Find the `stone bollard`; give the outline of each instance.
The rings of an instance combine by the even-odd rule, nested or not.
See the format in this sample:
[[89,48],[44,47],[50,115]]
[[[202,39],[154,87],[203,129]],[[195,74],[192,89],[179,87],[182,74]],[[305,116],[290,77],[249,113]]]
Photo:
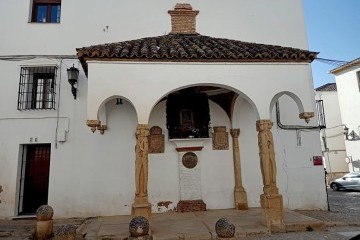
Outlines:
[[69,224],[70,225],[63,225],[58,228],[54,231],[54,240],[75,240],[76,238],[76,231],[77,227],[73,225]]
[[36,214],[36,221],[35,239],[38,240],[43,240],[50,239],[53,235],[53,222],[52,218],[54,213],[52,207],[48,205],[42,205],[37,209]]
[[235,233],[235,226],[225,218],[221,218],[216,222],[215,227],[215,228],[217,235],[216,239],[219,240],[235,240],[236,238],[234,237]]
[[129,231],[130,235],[129,240],[150,240],[151,238],[149,235],[149,222],[146,218],[142,216],[137,216],[139,217],[135,217],[130,221],[129,226]]

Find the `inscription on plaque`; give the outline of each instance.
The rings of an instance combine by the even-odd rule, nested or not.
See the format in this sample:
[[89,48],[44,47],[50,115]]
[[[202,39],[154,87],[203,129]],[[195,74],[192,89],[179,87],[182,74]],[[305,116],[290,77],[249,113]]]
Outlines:
[[182,162],[185,167],[190,169],[195,167],[197,165],[198,159],[196,154],[192,152],[188,152],[184,154],[182,158]]
[[228,132],[226,132],[226,127],[224,126],[219,126],[217,127],[213,127],[214,132],[213,133],[213,150],[227,150],[229,149]]
[[162,130],[161,128],[157,126],[153,126],[150,130],[149,143],[149,153],[163,153],[164,151],[164,134],[162,134]]

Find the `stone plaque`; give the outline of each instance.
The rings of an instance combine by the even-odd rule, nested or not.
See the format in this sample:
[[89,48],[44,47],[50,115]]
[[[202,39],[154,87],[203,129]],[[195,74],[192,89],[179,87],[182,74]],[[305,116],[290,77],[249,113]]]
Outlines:
[[214,132],[213,133],[213,150],[227,150],[229,149],[228,132],[226,132],[226,127],[224,126],[219,126],[217,127],[213,127]]
[[190,169],[195,167],[197,165],[198,159],[196,154],[192,152],[188,152],[184,154],[182,158],[182,162],[185,167]]
[[149,141],[149,153],[163,153],[164,151],[164,134],[162,134],[162,130],[161,128],[157,126],[153,126],[150,130]]

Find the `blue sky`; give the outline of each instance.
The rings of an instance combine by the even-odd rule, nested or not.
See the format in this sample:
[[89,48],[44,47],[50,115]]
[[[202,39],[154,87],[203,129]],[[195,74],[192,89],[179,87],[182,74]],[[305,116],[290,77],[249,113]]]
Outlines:
[[[317,57],[322,58],[346,61],[350,61],[356,58],[360,57],[360,0],[303,0],[304,10],[308,35],[309,49],[320,53]],[[329,82],[335,82],[334,75],[327,73],[336,67],[315,60],[312,64],[314,87],[318,87]]]

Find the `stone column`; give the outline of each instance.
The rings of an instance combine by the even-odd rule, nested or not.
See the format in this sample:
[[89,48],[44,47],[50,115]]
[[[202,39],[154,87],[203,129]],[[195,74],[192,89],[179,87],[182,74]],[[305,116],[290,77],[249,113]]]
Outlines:
[[136,138],[137,140],[135,149],[136,153],[135,170],[135,178],[136,188],[134,204],[132,206],[132,217],[141,216],[146,217],[150,222],[151,218],[151,206],[148,200],[147,188],[148,186],[148,144],[149,128],[147,124],[138,124],[136,132]]
[[283,205],[283,200],[276,185],[276,163],[275,158],[274,143],[272,134],[270,130],[271,130],[273,123],[269,120],[258,120],[256,123],[256,128],[258,132],[258,141],[260,161],[261,170],[263,182],[264,187],[263,188],[264,193],[260,196],[261,200],[261,207],[263,208],[262,219],[263,224],[270,227],[271,231],[280,232],[285,230],[284,220]]
[[244,210],[248,209],[247,195],[246,192],[243,187],[242,182],[241,169],[240,154],[238,138],[240,134],[240,129],[232,129],[231,128],[230,133],[232,137],[233,147],[233,156],[234,166],[235,186],[234,193],[235,205],[235,209],[240,210]]

